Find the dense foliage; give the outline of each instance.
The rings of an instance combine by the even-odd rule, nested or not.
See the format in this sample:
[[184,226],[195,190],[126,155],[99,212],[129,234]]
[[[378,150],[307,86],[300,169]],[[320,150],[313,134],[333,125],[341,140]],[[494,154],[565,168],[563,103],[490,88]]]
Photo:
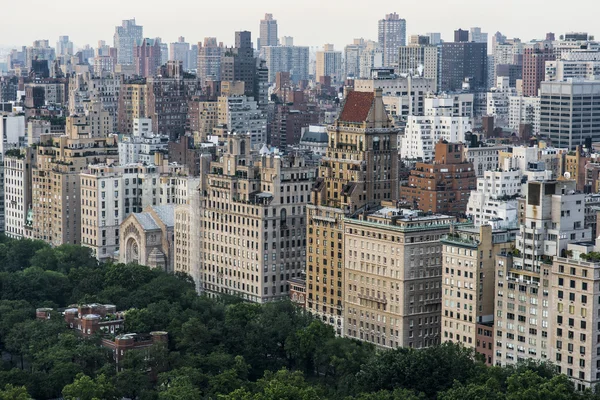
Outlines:
[[[98,264],[87,249],[70,245],[51,248],[41,242],[0,238],[0,350],[2,354],[0,373],[0,399],[57,398],[89,400],[122,398],[172,400],[203,399],[260,400],[291,399],[423,400],[427,399],[456,400],[576,399],[593,398],[592,393],[577,393],[565,376],[556,374],[551,365],[532,362],[509,368],[486,367],[466,348],[448,344],[424,350],[403,349],[379,352],[369,344],[335,337],[333,330],[289,302],[280,302],[261,305],[246,303],[234,298],[211,299],[196,295],[193,283],[188,276],[168,274],[137,265]],[[108,351],[99,346],[99,337],[84,340],[68,329],[58,312],[43,322],[35,319],[35,308],[43,306],[57,308],[84,302],[114,303],[120,311],[128,309],[126,328],[127,332],[169,331],[168,345],[156,345],[146,353],[135,351],[128,352],[118,372]]]

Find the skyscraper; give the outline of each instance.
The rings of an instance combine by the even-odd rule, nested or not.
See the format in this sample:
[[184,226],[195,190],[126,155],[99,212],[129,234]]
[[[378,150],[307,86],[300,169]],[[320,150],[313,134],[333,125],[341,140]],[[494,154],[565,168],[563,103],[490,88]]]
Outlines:
[[138,42],[141,42],[143,38],[143,27],[136,25],[135,19],[123,20],[122,25],[116,27],[114,37],[114,47],[117,48],[117,64],[130,65],[134,63],[134,48]]
[[255,91],[256,69],[256,59],[254,56],[254,50],[252,46],[251,32],[247,31],[239,31],[235,33],[235,47],[226,49],[221,59],[221,81],[244,81],[244,95],[257,97]]
[[398,61],[398,47],[406,45],[406,19],[400,19],[397,13],[386,14],[385,19],[379,20],[378,27],[378,40],[383,49],[383,64],[388,67],[397,65]]
[[342,70],[342,55],[340,51],[335,51],[333,44],[325,44],[322,50],[316,52],[316,77],[317,83],[322,77],[329,76],[333,82],[338,82],[341,80]]
[[69,36],[59,36],[59,39],[57,43],[56,50],[56,55],[59,56],[64,56],[73,55],[73,43],[69,40]]
[[523,71],[522,75],[523,83],[523,94],[526,96],[537,96],[540,88],[540,84],[545,78],[546,61],[552,61],[556,59],[552,44],[551,42],[546,41],[527,46],[523,52]]
[[278,46],[278,30],[277,21],[274,19],[272,14],[266,13],[264,19],[260,21],[260,34],[259,38],[257,42],[257,49],[259,50],[265,46]]
[[442,43],[440,68],[441,68],[441,79],[439,83],[439,90],[450,92],[453,91],[461,90],[466,78],[469,80],[470,90],[483,90],[487,91],[487,43],[482,43],[468,42],[468,31],[458,29],[455,33],[455,42],[446,42]]
[[200,84],[205,85],[206,81],[219,81],[221,78],[221,58],[223,51],[223,47],[222,43],[218,43],[216,38],[212,37],[206,37],[203,42],[198,42],[198,51],[197,74]]
[[488,34],[483,32],[482,32],[480,27],[473,27],[471,28],[470,29],[469,36],[469,40],[470,42],[483,43],[488,43]]

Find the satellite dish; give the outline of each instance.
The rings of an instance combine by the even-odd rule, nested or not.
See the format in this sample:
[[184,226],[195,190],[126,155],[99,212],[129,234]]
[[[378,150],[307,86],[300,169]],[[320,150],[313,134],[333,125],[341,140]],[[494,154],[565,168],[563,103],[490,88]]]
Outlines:
[[564,178],[567,179],[571,179],[571,173],[569,172],[565,172],[564,174]]

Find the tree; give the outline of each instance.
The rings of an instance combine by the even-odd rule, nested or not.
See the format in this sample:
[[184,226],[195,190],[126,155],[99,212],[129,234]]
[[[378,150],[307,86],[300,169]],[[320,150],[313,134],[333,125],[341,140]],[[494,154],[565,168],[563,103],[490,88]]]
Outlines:
[[425,400],[426,398],[424,394],[415,392],[407,389],[396,389],[393,391],[386,391],[384,390],[376,392],[370,393],[362,393],[355,397],[349,398],[347,400],[355,399],[358,400]]
[[294,365],[301,367],[305,373],[319,375],[319,368],[323,364],[317,362],[318,355],[327,341],[334,338],[335,334],[332,328],[319,321],[313,320],[308,327],[298,330],[287,339],[286,344],[288,355],[292,360]]
[[276,372],[266,371],[264,377],[259,380],[256,385],[256,389],[254,393],[246,389],[239,389],[231,393],[227,396],[222,396],[223,399],[234,400],[318,400],[322,398],[317,392],[315,388],[306,383],[302,373],[298,371],[292,372],[286,369],[283,369]]
[[81,373],[77,375],[77,376],[74,382],[64,387],[62,393],[66,400],[73,400],[116,399],[115,388],[105,375],[100,375],[94,379]]
[[16,387],[8,383],[4,388],[4,390],[0,390],[0,400],[30,400],[31,396],[28,394],[27,390],[24,386]]
[[195,400],[201,398],[201,393],[199,389],[193,385],[187,376],[180,376],[172,379],[162,385],[159,392],[159,400]]

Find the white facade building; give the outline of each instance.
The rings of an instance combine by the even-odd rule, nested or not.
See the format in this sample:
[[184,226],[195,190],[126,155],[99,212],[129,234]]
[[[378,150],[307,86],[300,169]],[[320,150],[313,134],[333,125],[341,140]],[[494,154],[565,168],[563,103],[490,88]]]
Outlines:
[[540,97],[534,97],[518,96],[509,96],[509,104],[508,127],[513,131],[518,132],[520,124],[530,124],[532,127],[532,135],[539,135],[540,131]]
[[168,136],[155,134],[151,132],[152,122],[150,118],[141,118],[139,119],[134,119],[134,129],[132,135],[123,135],[118,144],[119,154],[119,161],[121,165],[137,163],[143,163],[150,164],[154,163],[156,153],[159,152],[165,154],[168,152]]
[[465,159],[471,162],[476,173],[477,177],[483,177],[485,171],[492,171],[499,168],[499,152],[508,150],[508,146],[485,146],[481,147],[465,147],[463,148]]
[[512,224],[517,222],[517,205],[516,196],[521,195],[522,181],[522,172],[518,170],[502,171],[496,171],[486,171],[483,177],[477,179],[477,190],[472,191],[467,206],[466,212],[477,226],[500,220],[507,224]]
[[510,87],[509,82],[509,77],[498,77],[496,81],[496,86],[487,93],[487,115],[495,116],[495,126],[504,128],[509,126],[509,111],[510,97],[517,95],[515,87]]
[[4,229],[6,236],[14,238],[21,238],[25,237],[25,227],[27,219],[28,211],[31,207],[32,195],[31,169],[33,158],[31,148],[25,148],[20,150],[14,149],[4,155],[4,197],[2,200],[4,204]]
[[466,133],[472,131],[472,118],[467,116],[457,116],[455,99],[451,96],[445,96],[441,97],[430,97],[425,99],[425,116],[409,116],[404,135],[401,139],[401,157],[404,159],[413,159],[432,160],[434,156],[434,148],[436,143],[442,139],[451,142],[465,142]]
[[257,103],[252,97],[240,96],[220,96],[218,102],[218,113],[219,123],[226,124],[229,131],[238,133],[249,134],[251,138],[251,144],[252,148],[259,148],[267,141],[267,119],[265,115],[259,108]]

